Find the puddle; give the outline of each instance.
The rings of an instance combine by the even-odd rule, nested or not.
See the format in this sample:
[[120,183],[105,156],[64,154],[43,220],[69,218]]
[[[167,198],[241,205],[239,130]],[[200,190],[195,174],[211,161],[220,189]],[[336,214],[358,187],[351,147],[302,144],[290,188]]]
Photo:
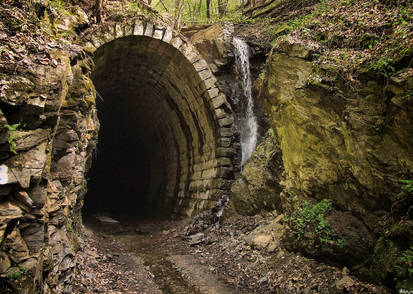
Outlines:
[[138,234],[124,234],[115,236],[124,244],[128,251],[132,252],[144,259],[144,264],[154,276],[154,280],[162,292],[166,294],[201,294],[201,292],[194,286],[188,283],[181,275],[179,271],[172,262],[168,260],[168,256],[182,253],[178,248],[177,251],[172,251],[169,247],[157,242],[157,238],[148,237]]

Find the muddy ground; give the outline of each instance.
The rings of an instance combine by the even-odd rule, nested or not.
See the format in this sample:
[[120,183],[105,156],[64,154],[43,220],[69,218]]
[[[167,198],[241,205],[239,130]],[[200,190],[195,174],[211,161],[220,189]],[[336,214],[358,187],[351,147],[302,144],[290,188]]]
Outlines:
[[142,294],[163,293],[189,294],[210,293],[321,293],[391,293],[389,290],[359,281],[346,268],[342,269],[314,261],[294,253],[286,252],[277,242],[267,243],[257,232],[260,227],[264,228],[278,219],[276,215],[250,217],[232,216],[223,221],[219,226],[215,225],[200,229],[197,223],[188,219],[177,221],[161,221],[147,220],[110,225],[104,225],[96,221],[86,221],[87,228],[84,232],[81,247],[76,256],[79,265],[76,271],[73,293],[138,293]]

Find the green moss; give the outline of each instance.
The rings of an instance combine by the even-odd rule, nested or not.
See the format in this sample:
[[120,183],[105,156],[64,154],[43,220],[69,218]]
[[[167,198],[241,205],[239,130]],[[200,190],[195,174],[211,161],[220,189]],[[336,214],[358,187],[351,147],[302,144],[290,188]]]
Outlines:
[[396,275],[398,277],[402,278],[413,279],[413,246],[411,246],[411,247],[399,253],[393,264],[393,268],[395,269]]
[[400,250],[396,243],[383,237],[381,237],[376,243],[374,249],[373,262],[371,268],[371,273],[376,281],[386,281],[389,283],[393,283],[397,284],[396,288],[401,289],[413,289],[407,287],[412,287],[411,282],[413,279],[413,245],[404,250]]
[[23,266],[18,266],[20,267],[14,267],[9,270],[8,278],[12,280],[16,280],[20,279],[24,276],[28,274],[28,273],[27,269]]

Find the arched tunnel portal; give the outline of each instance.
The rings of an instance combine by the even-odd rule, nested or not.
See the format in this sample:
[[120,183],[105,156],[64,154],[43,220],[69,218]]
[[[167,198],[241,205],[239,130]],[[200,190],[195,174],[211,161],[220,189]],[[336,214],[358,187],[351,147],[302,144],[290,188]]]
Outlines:
[[97,93],[97,107],[101,127],[96,158],[89,174],[89,191],[85,199],[85,211],[107,211],[116,214],[124,213],[147,214],[171,212],[190,215],[200,210],[212,207],[217,199],[227,192],[234,173],[235,143],[232,110],[224,95],[215,87],[215,80],[207,64],[193,46],[183,37],[168,27],[162,28],[140,18],[125,24],[106,24],[86,34],[84,47],[93,52],[94,66],[92,77]]

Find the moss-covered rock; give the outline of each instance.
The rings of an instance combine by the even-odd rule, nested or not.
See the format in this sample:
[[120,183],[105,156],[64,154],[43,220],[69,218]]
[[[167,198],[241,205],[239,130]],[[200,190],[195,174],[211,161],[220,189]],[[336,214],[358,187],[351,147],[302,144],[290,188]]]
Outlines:
[[235,208],[237,212],[241,214],[252,215],[264,210],[270,211],[275,209],[279,209],[281,201],[279,195],[282,189],[279,183],[283,172],[282,162],[280,149],[276,139],[274,131],[270,129],[261,143],[257,147],[251,157],[243,167],[240,177],[234,183],[231,188],[232,194],[232,204]]
[[353,266],[363,262],[374,244],[375,239],[363,223],[349,213],[340,212],[334,209],[332,201],[328,199],[324,199],[319,202],[313,202],[310,200],[294,196],[290,196],[288,200],[290,211],[286,211],[287,217],[283,220],[287,227],[283,239],[283,244],[288,250],[299,251],[308,256],[326,261],[333,261],[348,266]]
[[389,284],[394,286],[398,289],[413,290],[413,246],[403,250],[397,243],[390,239],[382,236],[376,243],[374,247],[374,254],[372,259],[373,261],[369,269],[363,272],[372,280],[377,282],[384,281]]
[[332,200],[335,208],[323,217],[330,230],[331,240],[321,240],[317,230],[317,221],[307,223],[299,239],[296,230],[290,221],[290,229],[286,231],[284,245],[293,250],[299,250],[307,255],[351,266],[364,263],[377,262],[377,266],[370,268],[377,281],[387,281],[388,277],[395,278],[402,282],[406,278],[394,273],[379,275],[374,268],[384,271],[385,265],[392,262],[391,249],[375,250],[382,252],[369,259],[375,240],[374,234],[382,236],[390,234],[396,247],[405,249],[412,245],[411,234],[411,198],[405,196],[400,198],[400,179],[410,179],[413,171],[413,124],[412,73],[411,68],[402,69],[390,76],[371,68],[360,70],[352,76],[353,82],[342,78],[340,68],[333,66],[315,65],[304,52],[311,52],[312,48],[296,50],[304,46],[301,41],[297,46],[281,43],[274,48],[268,62],[260,98],[266,109],[270,123],[279,141],[285,170],[284,191],[281,198],[287,219],[297,217],[295,213],[304,207],[289,200],[289,193],[307,198]]
[[[409,134],[413,133],[413,122],[409,114],[412,110],[412,100],[407,98],[411,84],[410,77],[405,77],[396,84],[391,81],[384,85],[379,77],[372,74],[359,76],[359,83],[349,87],[338,79],[323,82],[323,75],[319,75],[321,80],[317,85],[309,83],[316,70],[329,74],[328,78],[333,77],[328,72],[318,68],[309,61],[299,58],[289,56],[289,52],[278,52],[274,50],[267,71],[267,78],[261,98],[265,105],[270,118],[271,125],[275,129],[280,142],[286,175],[286,185],[318,198],[331,198],[342,208],[359,214],[373,231],[376,227],[378,211],[388,210],[400,188],[398,180],[404,175],[411,174],[413,166],[412,138]],[[398,89],[389,91],[394,87]]]

